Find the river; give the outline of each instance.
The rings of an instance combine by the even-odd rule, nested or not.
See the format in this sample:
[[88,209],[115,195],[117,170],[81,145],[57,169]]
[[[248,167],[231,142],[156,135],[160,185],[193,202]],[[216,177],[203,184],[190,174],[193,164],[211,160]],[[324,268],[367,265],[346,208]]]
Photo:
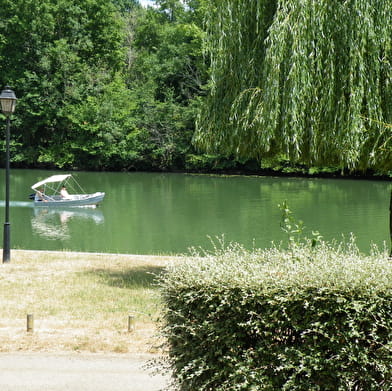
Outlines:
[[[27,196],[32,192],[31,185],[48,176],[62,172],[55,171],[11,169],[10,198],[11,248],[38,250],[64,250],[94,252],[149,254],[175,254],[187,252],[190,247],[201,247],[207,250],[212,248],[211,240],[224,237],[226,243],[232,241],[240,243],[249,248],[269,247],[274,242],[287,241],[287,236],[280,227],[281,212],[277,205],[286,200],[295,218],[304,222],[306,235],[310,236],[312,231],[319,231],[325,240],[348,238],[354,233],[361,251],[368,252],[372,243],[382,247],[384,241],[389,248],[389,206],[391,182],[343,179],[318,179],[241,176],[222,176],[164,173],[123,173],[77,172],[73,175],[87,192],[104,191],[106,195],[104,202],[96,209],[77,208],[73,210],[34,208]],[[0,169],[0,217],[4,222],[4,193],[5,171]]]

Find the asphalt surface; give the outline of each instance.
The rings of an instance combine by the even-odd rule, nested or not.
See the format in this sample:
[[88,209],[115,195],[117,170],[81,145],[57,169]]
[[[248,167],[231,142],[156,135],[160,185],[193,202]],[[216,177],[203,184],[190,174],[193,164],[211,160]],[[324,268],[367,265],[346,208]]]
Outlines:
[[118,391],[171,391],[168,386],[169,376],[153,374],[153,369],[146,368],[152,357],[146,356],[130,356],[99,354],[64,354],[28,353],[0,353],[0,391],[7,391]]

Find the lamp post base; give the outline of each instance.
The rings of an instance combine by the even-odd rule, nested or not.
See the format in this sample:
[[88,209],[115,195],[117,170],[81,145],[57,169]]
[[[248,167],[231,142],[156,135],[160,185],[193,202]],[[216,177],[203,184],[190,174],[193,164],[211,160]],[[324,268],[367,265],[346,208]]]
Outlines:
[[3,263],[7,263],[10,262],[10,223],[8,222],[7,221],[4,225],[3,247]]

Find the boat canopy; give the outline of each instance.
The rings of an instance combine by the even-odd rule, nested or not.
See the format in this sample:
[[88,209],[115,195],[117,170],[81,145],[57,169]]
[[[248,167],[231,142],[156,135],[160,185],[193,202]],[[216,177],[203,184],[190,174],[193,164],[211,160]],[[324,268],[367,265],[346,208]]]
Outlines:
[[47,178],[39,182],[38,182],[31,187],[34,190],[38,190],[36,189],[42,186],[43,186],[48,183],[52,183],[61,182],[65,180],[70,177],[71,177],[71,174],[66,174],[64,175],[54,175]]

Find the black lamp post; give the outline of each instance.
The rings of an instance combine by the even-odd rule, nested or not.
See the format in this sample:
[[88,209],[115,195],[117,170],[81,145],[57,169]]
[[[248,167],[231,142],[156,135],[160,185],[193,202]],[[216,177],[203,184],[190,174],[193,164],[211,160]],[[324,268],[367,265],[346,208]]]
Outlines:
[[10,118],[15,109],[17,99],[14,93],[7,85],[0,95],[0,100],[2,113],[6,116],[6,179],[5,216],[4,232],[3,241],[3,263],[10,262],[10,234],[9,211],[9,204],[10,162]]

